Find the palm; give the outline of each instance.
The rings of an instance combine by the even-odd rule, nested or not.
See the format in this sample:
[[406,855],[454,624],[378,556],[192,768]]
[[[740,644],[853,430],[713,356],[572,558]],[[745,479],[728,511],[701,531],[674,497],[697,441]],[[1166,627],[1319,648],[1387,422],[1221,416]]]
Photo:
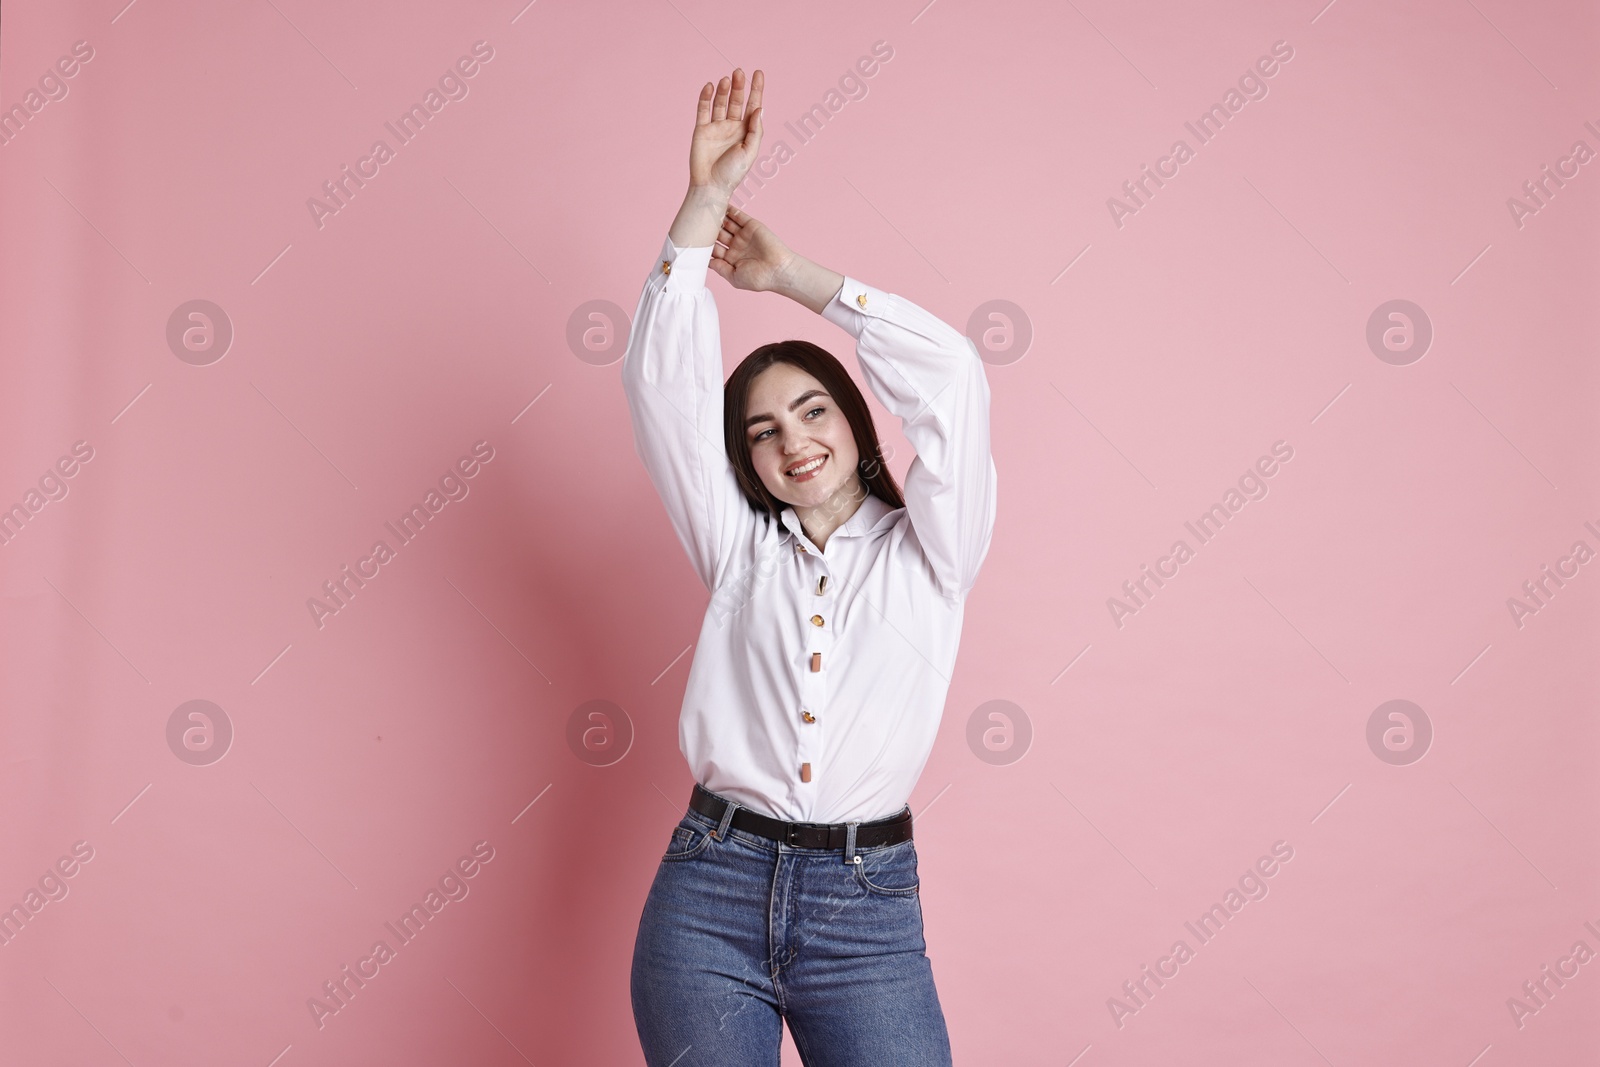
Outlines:
[[709,82],[701,91],[690,153],[690,185],[712,186],[729,195],[744,179],[759,150],[761,129],[760,112],[764,87],[764,72],[754,71],[747,102],[745,80],[742,70],[735,70],[731,78],[726,78],[713,87]]
[[748,160],[742,144],[745,134],[745,122],[741,119],[724,119],[696,127],[691,147],[690,167],[691,183],[712,185],[730,194],[743,180],[754,157],[752,152]]
[[790,250],[760,221],[730,205],[710,261],[710,267],[736,288],[753,291],[769,291],[782,280],[785,269],[792,257]]

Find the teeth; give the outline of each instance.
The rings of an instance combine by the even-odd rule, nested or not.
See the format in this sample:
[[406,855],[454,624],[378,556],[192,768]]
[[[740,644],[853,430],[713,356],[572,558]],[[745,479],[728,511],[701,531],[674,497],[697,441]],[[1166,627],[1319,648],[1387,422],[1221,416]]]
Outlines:
[[822,463],[825,457],[819,457],[800,467],[788,472],[791,477],[806,473],[817,468]]

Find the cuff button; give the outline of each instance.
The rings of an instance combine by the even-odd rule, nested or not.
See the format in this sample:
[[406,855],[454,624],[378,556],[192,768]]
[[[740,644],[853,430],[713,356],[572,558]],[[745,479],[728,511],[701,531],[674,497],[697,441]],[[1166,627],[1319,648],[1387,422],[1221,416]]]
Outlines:
[[868,301],[867,294],[863,293],[858,294],[856,301],[861,308],[866,308]]

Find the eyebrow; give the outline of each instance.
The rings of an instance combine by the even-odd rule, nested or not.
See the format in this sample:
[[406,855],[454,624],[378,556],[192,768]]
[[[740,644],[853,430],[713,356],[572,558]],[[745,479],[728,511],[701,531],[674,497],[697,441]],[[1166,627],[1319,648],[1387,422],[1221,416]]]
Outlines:
[[[826,397],[830,396],[825,391],[818,389],[812,389],[802,394],[787,406],[787,410],[792,411],[808,400],[817,397]],[[747,430],[756,424],[765,421],[776,421],[771,414],[760,414],[748,417],[745,421],[745,426]]]

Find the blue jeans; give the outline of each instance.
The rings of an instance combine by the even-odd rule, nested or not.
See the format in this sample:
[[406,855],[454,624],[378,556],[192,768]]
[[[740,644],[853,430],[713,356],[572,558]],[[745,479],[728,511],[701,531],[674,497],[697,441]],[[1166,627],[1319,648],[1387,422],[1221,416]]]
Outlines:
[[914,840],[854,850],[861,863],[846,863],[846,849],[798,848],[743,831],[718,822],[690,808],[674,830],[643,908],[633,955],[629,993],[647,1067],[778,1067],[784,1018],[805,1067],[949,1067],[952,1051],[924,943]]

